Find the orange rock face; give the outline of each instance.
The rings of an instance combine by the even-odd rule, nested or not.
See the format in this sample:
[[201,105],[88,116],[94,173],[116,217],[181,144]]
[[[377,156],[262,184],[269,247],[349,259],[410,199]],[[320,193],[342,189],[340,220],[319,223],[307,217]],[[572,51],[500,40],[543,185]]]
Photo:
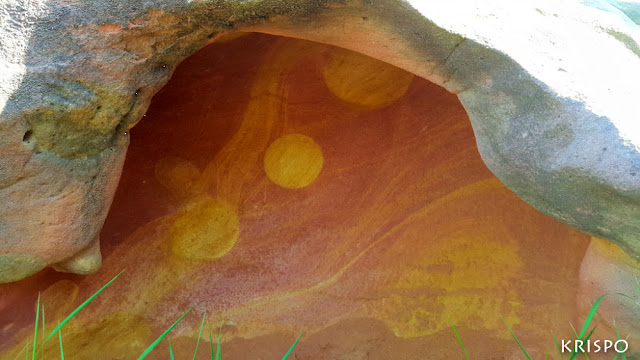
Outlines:
[[[575,302],[579,266],[590,238],[536,211],[513,194],[488,171],[478,154],[470,123],[456,96],[421,78],[358,54],[319,43],[254,34],[211,44],[182,63],[167,86],[156,95],[146,117],[131,132],[131,144],[117,195],[101,236],[104,264],[97,274],[84,277],[48,271],[14,284],[0,285],[0,351],[11,359],[22,350],[33,330],[33,303],[41,290],[48,323],[52,325],[121,270],[127,271],[64,329],[65,353],[74,358],[134,359],[157,336],[191,306],[196,309],[169,335],[177,358],[192,356],[203,312],[207,310],[207,325],[215,330],[223,320],[223,359],[281,358],[299,333],[306,332],[296,348],[296,359],[428,359],[463,358],[449,322],[454,322],[472,358],[509,357],[519,351],[501,320],[501,313],[534,358],[555,347],[549,332],[568,337],[576,315]],[[152,354],[152,358],[168,358],[166,341]],[[48,343],[45,349],[54,353],[58,348]]]

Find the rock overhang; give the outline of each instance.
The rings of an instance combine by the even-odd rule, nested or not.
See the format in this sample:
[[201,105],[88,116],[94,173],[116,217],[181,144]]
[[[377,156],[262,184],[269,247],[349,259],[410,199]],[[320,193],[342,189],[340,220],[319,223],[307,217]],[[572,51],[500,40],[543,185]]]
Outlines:
[[7,204],[2,211],[2,253],[12,258],[0,264],[5,282],[17,280],[49,265],[83,274],[97,268],[95,244],[117,184],[128,142],[128,130],[141,119],[153,95],[164,85],[179,62],[220,35],[230,31],[256,31],[322,42],[361,52],[433,81],[459,96],[471,119],[480,153],[488,167],[514,192],[540,210],[586,232],[612,240],[637,259],[640,254],[640,158],[638,121],[640,111],[634,102],[640,97],[639,27],[633,20],[633,5],[610,2],[569,3],[537,2],[498,2],[479,8],[467,2],[346,2],[316,1],[212,2],[131,2],[113,5],[73,2],[32,3],[10,8],[6,19],[20,19],[15,26],[3,26],[1,36],[8,41],[2,51],[6,70],[0,82],[5,106],[0,117],[0,151],[3,155],[0,170],[0,203]]

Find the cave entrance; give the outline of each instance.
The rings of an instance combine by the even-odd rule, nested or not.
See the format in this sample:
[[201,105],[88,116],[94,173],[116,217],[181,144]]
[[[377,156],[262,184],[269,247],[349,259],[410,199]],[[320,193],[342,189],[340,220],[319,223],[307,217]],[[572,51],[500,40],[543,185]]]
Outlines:
[[[238,322],[263,324],[254,329],[238,326],[238,337],[264,335],[262,325],[321,329],[347,315],[347,320],[333,332],[363,325],[352,318],[372,318],[388,337],[414,344],[406,348],[418,352],[450,339],[448,317],[464,327],[481,332],[504,330],[499,312],[510,322],[536,324],[525,336],[565,326],[572,318],[579,263],[588,241],[584,235],[540,213],[513,195],[486,167],[479,156],[469,119],[456,96],[426,80],[364,55],[320,43],[255,33],[233,35],[209,45],[183,62],[165,87],[155,96],[144,120],[131,131],[132,141],[116,199],[102,235],[106,267],[117,257],[115,268],[138,257],[129,249],[162,249],[161,254],[138,260],[142,278],[152,277],[164,285],[162,303],[179,304],[194,298],[211,312]],[[158,287],[147,285],[137,296],[158,294]],[[175,281],[176,265],[186,274]],[[458,345],[448,340],[451,350]],[[168,320],[175,314],[162,314]]]
[[[274,358],[282,354],[301,330],[308,332],[297,348],[309,358],[421,358],[429,354],[458,356],[459,346],[450,329],[449,319],[467,336],[466,346],[479,358],[501,356],[514,345],[500,319],[501,313],[510,325],[527,324],[518,328],[521,340],[528,341],[530,355],[551,347],[549,330],[561,336],[573,317],[579,265],[588,242],[587,236],[533,209],[504,186],[482,163],[468,116],[457,97],[429,81],[359,53],[309,41],[255,33],[237,33],[218,39],[182,62],[167,85],[154,98],[143,120],[131,132],[131,143],[116,196],[101,236],[104,263],[98,274],[82,278],[85,284],[104,281],[106,275],[129,269],[119,291],[102,293],[101,302],[87,311],[87,318],[103,327],[123,322],[137,334],[158,333],[193,305],[201,315],[206,309],[211,329],[225,321],[224,359]],[[200,323],[194,316],[174,330],[172,341],[177,358],[192,352]],[[65,346],[79,358],[105,352],[82,340],[94,332],[104,339],[111,333],[100,326],[78,328],[86,335],[76,341],[70,332]],[[146,341],[114,328],[112,336],[119,340],[118,355],[137,356]],[[164,343],[158,352],[169,351]]]

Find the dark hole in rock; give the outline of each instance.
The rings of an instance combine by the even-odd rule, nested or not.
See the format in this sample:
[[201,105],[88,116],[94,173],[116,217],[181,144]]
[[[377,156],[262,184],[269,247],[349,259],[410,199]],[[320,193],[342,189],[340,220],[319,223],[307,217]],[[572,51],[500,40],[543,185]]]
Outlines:
[[23,142],[27,143],[31,141],[32,137],[33,134],[31,130],[27,130],[29,131],[26,131],[23,137]]

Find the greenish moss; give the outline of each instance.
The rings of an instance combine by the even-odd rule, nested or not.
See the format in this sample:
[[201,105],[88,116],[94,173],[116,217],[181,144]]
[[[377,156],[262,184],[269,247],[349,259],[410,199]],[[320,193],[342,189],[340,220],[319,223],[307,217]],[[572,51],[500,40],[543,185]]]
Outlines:
[[[530,193],[524,196],[529,203],[548,214],[570,225],[596,236],[608,239],[620,246],[626,253],[636,260],[640,259],[640,239],[637,234],[640,227],[640,214],[638,205],[640,197],[640,191],[629,191],[623,192],[578,169],[572,168],[566,168],[545,176],[546,181],[540,183],[538,188],[531,188]],[[547,193],[546,198],[556,199],[553,204],[546,204],[537,194],[543,191]]]
[[640,58],[640,47],[635,41],[635,40],[626,34],[609,29],[607,29],[606,32],[621,42],[631,51],[637,56]]
[[543,136],[556,142],[558,147],[566,147],[570,145],[574,137],[574,133],[572,129],[569,125],[565,124],[559,124],[549,130],[544,132]]
[[31,275],[43,269],[46,265],[45,261],[35,256],[26,254],[0,254],[0,283],[6,283],[19,280]]
[[84,84],[76,81],[64,80],[56,80],[49,83],[47,92],[45,96],[47,100],[46,104],[26,116],[27,128],[24,137],[25,146],[33,149],[36,153],[45,152],[52,152],[63,158],[75,158],[93,155],[101,152],[111,146],[117,134],[118,126],[125,117],[132,107],[134,94],[127,94],[117,91],[98,87],[92,84]]

